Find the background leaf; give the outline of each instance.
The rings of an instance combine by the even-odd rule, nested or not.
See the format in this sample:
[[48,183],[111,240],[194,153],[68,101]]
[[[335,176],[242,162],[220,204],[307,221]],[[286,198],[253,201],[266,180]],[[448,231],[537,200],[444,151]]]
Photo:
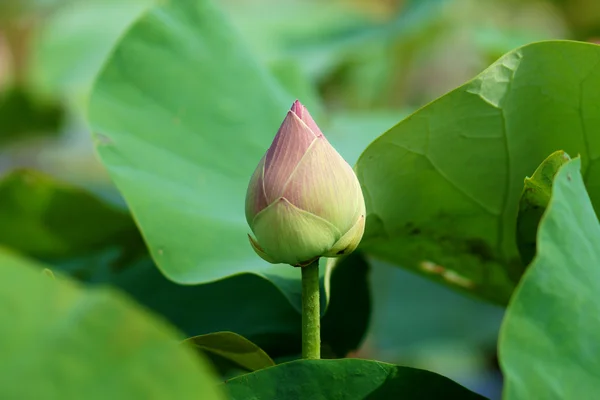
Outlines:
[[331,115],[330,122],[326,129],[328,139],[340,154],[343,154],[344,158],[350,165],[354,165],[361,154],[369,144],[384,132],[390,129],[400,119],[408,115],[408,111],[385,111],[381,112],[337,112]]
[[0,146],[11,144],[20,140],[49,136],[54,136],[58,135],[60,127],[63,122],[65,109],[57,101],[43,97],[34,91],[22,86],[15,86],[0,93]]
[[276,365],[274,361],[259,347],[242,336],[231,332],[216,332],[208,334],[201,335],[186,339],[183,344],[188,345],[196,348],[199,353],[209,358],[217,368],[221,374],[226,376],[234,371],[237,375],[240,372],[250,372]]
[[300,350],[300,315],[274,286],[263,278],[250,274],[241,275],[208,284],[198,285],[180,285],[166,279],[148,257],[143,257],[119,273],[109,274],[99,268],[93,272],[95,276],[91,277],[91,281],[103,282],[107,281],[129,293],[145,305],[166,317],[189,336],[193,336],[222,331],[231,331],[242,335],[266,350],[271,356],[294,354]]
[[556,175],[552,189],[552,197],[540,224],[538,235],[538,252],[533,262],[525,273],[510,302],[502,327],[499,344],[500,360],[506,381],[504,395],[506,400],[530,398],[561,399],[571,398],[592,399],[600,388],[600,348],[598,344],[598,333],[600,329],[600,298],[600,225],[584,186],[584,182],[580,172],[581,160],[576,158],[563,166]]
[[[53,280],[42,274],[42,270],[0,248],[0,298],[2,302],[0,317],[3,321],[10,321],[10,329],[0,330],[0,350],[3,355],[0,361],[0,398],[31,398],[58,399],[77,398],[100,399],[162,398],[172,396],[183,398],[199,396],[208,400],[223,398],[215,386],[215,378],[205,362],[194,355],[191,349],[178,345],[175,339],[180,335],[175,330],[114,290],[106,289],[84,290],[64,279]],[[36,384],[27,384],[31,380]]]
[[501,375],[496,359],[497,339],[505,309],[495,305],[461,293],[407,270],[375,260],[370,260],[371,268],[370,278],[372,290],[372,310],[368,333],[364,343],[354,357],[365,358],[432,371],[447,377],[476,392],[498,400],[501,392]]
[[4,229],[0,229],[0,244],[30,255],[37,258],[52,259],[79,256],[106,246],[110,243],[117,243],[133,233],[135,236],[137,229],[129,215],[106,204],[92,195],[71,186],[59,183],[47,175],[31,170],[16,170],[4,176],[0,181],[0,224]]
[[[87,270],[89,282],[108,282],[126,291],[143,304],[166,317],[189,336],[193,336],[222,331],[232,331],[245,337],[263,349],[272,357],[297,358],[300,354],[301,316],[269,281],[253,274],[243,274],[208,284],[188,286],[176,284],[166,279],[146,256],[124,268],[111,273],[108,266],[99,266],[94,270]],[[322,318],[323,331],[322,336],[323,345],[330,350],[330,357],[344,357],[350,351],[357,348],[366,334],[370,312],[370,306],[359,303],[360,298],[368,302],[368,281],[363,279],[366,266],[355,261],[336,265],[331,274],[331,293],[337,298],[336,302],[345,303],[355,302],[357,311],[349,316],[346,308],[335,306],[326,310]],[[73,271],[77,276],[83,273]]]
[[67,4],[57,8],[53,13],[47,16],[37,32],[32,47],[28,76],[31,82],[38,90],[74,100],[77,106],[84,106],[85,100],[89,94],[93,81],[114,46],[130,25],[146,10],[156,3],[156,0],[68,0]]
[[[550,200],[553,181],[556,174],[562,165],[564,165],[570,158],[564,151],[557,151],[549,156],[536,170],[530,178],[526,176],[523,190],[519,204],[519,209],[517,219],[517,244],[524,265],[529,265],[536,253],[537,232],[539,223]],[[524,271],[520,269],[514,272],[513,281],[518,280]],[[513,273],[510,269],[508,273]]]
[[321,336],[325,346],[329,347],[334,354],[340,357],[345,356],[349,351],[358,349],[366,333],[366,328],[369,324],[371,312],[371,297],[369,291],[370,283],[369,279],[370,271],[369,265],[361,253],[355,252],[340,261],[334,270],[331,280],[331,293],[336,295],[331,297],[327,310],[321,322]]
[[[167,279],[155,266],[132,219],[126,212],[110,206],[86,192],[71,185],[61,183],[42,173],[20,169],[7,175],[0,182],[0,224],[4,229],[0,231],[0,244],[49,263],[53,269],[92,285],[110,284],[127,292],[142,304],[162,315],[190,337],[222,331],[233,331],[256,343],[274,357],[297,357],[300,353],[300,315],[273,284],[264,278],[253,274],[242,274],[205,285],[179,285]],[[365,335],[370,315],[369,289],[366,275],[368,267],[365,261],[357,254],[327,267],[329,290],[337,297],[331,309],[323,310],[323,341],[331,357],[344,357],[348,352],[357,348]],[[350,315],[343,305],[352,303],[356,311]]]
[[360,157],[356,168],[367,202],[367,230],[361,246],[364,252],[425,274],[441,282],[500,304],[506,303],[515,285],[507,271],[521,266],[515,238],[518,203],[524,177],[536,168],[551,152],[561,149],[570,154],[583,154],[584,176],[592,201],[600,201],[600,178],[597,160],[600,156],[600,140],[592,133],[600,128],[599,108],[600,78],[600,46],[573,42],[542,42],[519,48],[506,55],[473,80],[424,107],[401,122],[371,144]]
[[298,360],[237,377],[225,382],[224,386],[232,400],[261,399],[306,399],[323,400],[328,399],[351,400],[368,399],[372,400],[398,398],[409,399],[433,399],[437,398],[458,399],[482,399],[484,398],[444,377],[431,372],[366,360],[344,359],[342,360]]

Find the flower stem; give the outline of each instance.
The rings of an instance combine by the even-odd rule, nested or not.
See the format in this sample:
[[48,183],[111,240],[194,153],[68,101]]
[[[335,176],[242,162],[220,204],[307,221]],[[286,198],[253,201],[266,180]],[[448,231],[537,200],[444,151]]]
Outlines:
[[309,265],[301,268],[302,272],[302,357],[305,359],[320,359],[320,312],[319,289],[319,261],[318,259]]

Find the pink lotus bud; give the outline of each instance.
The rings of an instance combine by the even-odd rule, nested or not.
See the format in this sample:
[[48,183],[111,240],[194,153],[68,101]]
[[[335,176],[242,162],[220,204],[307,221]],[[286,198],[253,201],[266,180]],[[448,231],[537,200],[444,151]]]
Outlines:
[[350,165],[337,153],[324,136],[304,106],[297,100],[292,106],[267,152],[260,161],[251,179],[246,196],[246,219],[256,238],[249,235],[251,244],[259,256],[271,263],[283,263],[299,266],[306,265],[320,257],[335,257],[348,254],[358,246],[364,232],[365,216],[365,203],[359,182]]

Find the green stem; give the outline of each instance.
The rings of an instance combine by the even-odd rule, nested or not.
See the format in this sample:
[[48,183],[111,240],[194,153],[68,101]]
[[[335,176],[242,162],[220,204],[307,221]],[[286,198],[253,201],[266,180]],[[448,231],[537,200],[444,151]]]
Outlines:
[[305,359],[320,359],[320,312],[319,289],[319,262],[318,259],[306,267],[301,267],[302,273],[302,357]]

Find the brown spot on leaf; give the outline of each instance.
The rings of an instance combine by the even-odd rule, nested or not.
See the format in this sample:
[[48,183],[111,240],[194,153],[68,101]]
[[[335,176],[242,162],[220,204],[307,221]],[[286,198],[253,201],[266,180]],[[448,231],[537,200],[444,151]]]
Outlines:
[[492,261],[494,258],[493,253],[491,249],[488,244],[484,241],[480,239],[469,239],[465,241],[469,253],[476,255],[483,261],[487,262],[488,261]]

